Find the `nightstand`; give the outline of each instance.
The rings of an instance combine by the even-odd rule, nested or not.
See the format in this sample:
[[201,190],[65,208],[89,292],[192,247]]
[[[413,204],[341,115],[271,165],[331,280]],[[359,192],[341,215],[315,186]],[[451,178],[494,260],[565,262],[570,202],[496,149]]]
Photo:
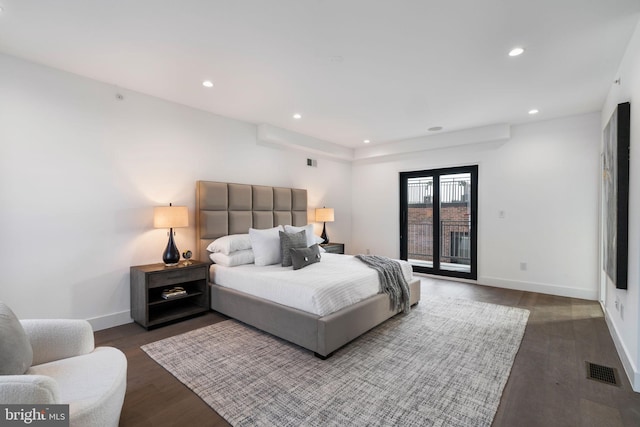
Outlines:
[[345,249],[344,247],[344,243],[338,243],[330,242],[332,243],[324,244],[319,245],[327,251],[325,252],[339,254],[344,254]]
[[[139,324],[147,329],[168,322],[204,313],[209,310],[209,290],[207,282],[207,263],[192,260],[191,265],[185,266],[182,261],[178,266],[168,267],[161,263],[148,265],[134,266],[130,267],[131,317]],[[167,299],[162,298],[162,292],[175,287],[183,287],[187,294]]]

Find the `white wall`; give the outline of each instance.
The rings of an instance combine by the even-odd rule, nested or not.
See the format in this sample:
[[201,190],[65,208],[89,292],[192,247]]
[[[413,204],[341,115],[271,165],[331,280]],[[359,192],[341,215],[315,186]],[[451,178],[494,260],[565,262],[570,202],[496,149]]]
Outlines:
[[[0,255],[3,265],[0,298],[11,306],[19,317],[61,317],[93,319],[94,328],[102,328],[129,321],[129,266],[159,262],[167,240],[166,230],[152,229],[153,206],[171,203],[189,206],[191,228],[177,230],[176,242],[179,249],[195,248],[195,180],[210,180],[307,188],[310,208],[326,205],[335,208],[336,222],[327,225],[332,240],[350,244],[351,196],[351,165],[320,158],[317,168],[306,167],[306,154],[296,151],[275,149],[257,145],[255,125],[221,117],[0,54],[0,197],[2,232]],[[126,99],[118,101],[115,93],[122,93]],[[317,233],[321,233],[321,224],[316,224]]]
[[[356,161],[353,170],[353,217],[352,250],[357,253],[366,251],[392,257],[399,257],[399,172],[475,164],[479,164],[479,228],[478,281],[483,284],[589,299],[597,299],[598,223],[598,197],[600,118],[598,113],[583,115],[511,127],[511,136],[507,141],[482,143],[400,155],[378,161]],[[527,262],[527,271],[520,271],[520,262]],[[499,211],[505,211],[505,219],[498,218]]]
[[[617,76],[620,80],[620,85],[612,84],[602,111],[601,127],[604,128],[618,103],[631,101],[631,153],[630,166],[629,235],[628,290],[618,290],[609,282],[606,287],[606,299],[605,310],[609,327],[626,371],[636,391],[640,391],[640,242],[640,25],[639,23],[628,46]],[[615,299],[618,299],[623,311],[615,307]]]

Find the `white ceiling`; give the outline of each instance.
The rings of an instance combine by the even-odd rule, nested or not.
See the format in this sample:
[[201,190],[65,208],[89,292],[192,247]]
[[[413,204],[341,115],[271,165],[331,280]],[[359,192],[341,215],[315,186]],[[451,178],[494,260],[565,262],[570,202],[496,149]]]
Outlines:
[[[363,139],[371,139],[372,145],[426,135],[428,127],[443,126],[444,132],[500,123],[520,123],[600,110],[632,33],[640,18],[640,0],[181,0],[0,0],[0,51],[125,88],[245,121],[271,125],[349,147],[363,147]],[[521,57],[509,58],[506,53],[516,45],[527,49]],[[205,78],[215,82],[212,90],[200,85]],[[534,107],[541,111],[535,118],[526,113]],[[291,119],[294,112],[304,115],[300,121]]]

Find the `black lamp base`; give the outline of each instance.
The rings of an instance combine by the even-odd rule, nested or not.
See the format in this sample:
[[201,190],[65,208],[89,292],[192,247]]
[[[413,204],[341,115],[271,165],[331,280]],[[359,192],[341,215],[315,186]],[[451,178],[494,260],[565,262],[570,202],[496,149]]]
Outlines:
[[163,261],[165,264],[165,266],[175,266],[179,264],[180,258],[180,253],[177,248],[174,241],[173,236],[173,231],[174,230],[170,229],[169,234],[169,240],[166,248],[163,254]]
[[320,237],[324,239],[324,244],[328,244],[329,242],[329,238],[326,232],[326,222],[324,222],[323,225],[323,229],[322,233]]

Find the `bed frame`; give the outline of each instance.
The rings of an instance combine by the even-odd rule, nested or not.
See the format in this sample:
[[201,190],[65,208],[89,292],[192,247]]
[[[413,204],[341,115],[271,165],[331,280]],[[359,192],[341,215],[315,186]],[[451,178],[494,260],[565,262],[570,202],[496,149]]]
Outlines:
[[[395,315],[397,311],[392,310],[388,294],[378,294],[326,316],[319,316],[256,297],[231,289],[222,287],[210,282],[211,308],[216,311],[313,351],[318,357],[325,358],[352,340]],[[203,181],[197,181],[196,206],[197,259],[211,264],[206,248],[214,239],[231,234],[246,234],[249,228],[264,229],[287,224],[302,226],[308,223],[307,190],[286,188]],[[410,284],[410,305],[416,305],[420,299],[419,279],[414,279]]]

